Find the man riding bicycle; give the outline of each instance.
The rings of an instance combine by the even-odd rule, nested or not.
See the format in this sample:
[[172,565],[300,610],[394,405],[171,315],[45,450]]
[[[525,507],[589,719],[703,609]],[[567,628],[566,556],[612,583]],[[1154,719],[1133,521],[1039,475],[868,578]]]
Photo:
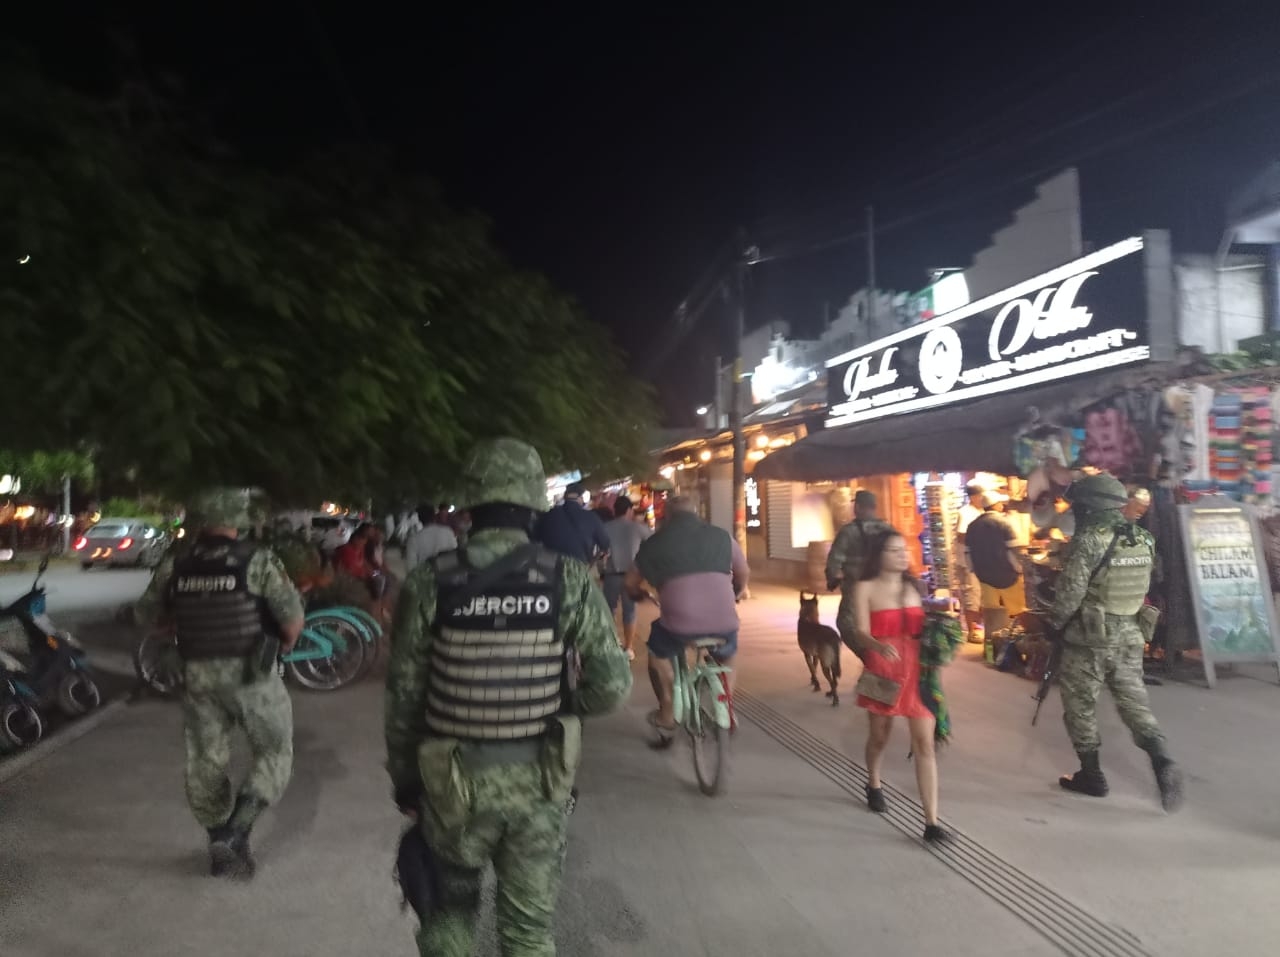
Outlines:
[[667,503],[668,520],[663,527],[641,545],[625,583],[628,593],[637,600],[650,597],[646,584],[656,587],[661,610],[648,638],[648,669],[659,707],[649,715],[649,721],[664,738],[675,731],[673,708],[674,658],[698,638],[719,637],[724,643],[711,652],[716,661],[730,669],[736,652],[739,623],[735,602],[749,582],[749,565],[740,547],[728,532],[702,521],[696,514],[692,500],[676,496]]

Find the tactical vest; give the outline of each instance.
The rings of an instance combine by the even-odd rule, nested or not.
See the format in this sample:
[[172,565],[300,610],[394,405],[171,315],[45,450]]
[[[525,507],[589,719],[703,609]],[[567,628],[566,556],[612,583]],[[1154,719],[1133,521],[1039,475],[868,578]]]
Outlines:
[[558,555],[542,549],[524,569],[513,572],[481,591],[462,594],[478,572],[466,566],[456,551],[435,559],[438,589],[437,610],[429,656],[426,725],[434,734],[468,740],[510,742],[544,735],[549,720],[561,710],[566,648],[559,627],[561,592]]
[[1102,609],[1106,614],[1124,616],[1136,614],[1142,607],[1149,589],[1154,566],[1154,551],[1151,543],[1141,529],[1120,527],[1118,539],[1105,568],[1100,570],[1089,590],[1088,602]]
[[169,586],[170,605],[176,618],[179,655],[185,660],[246,657],[255,651],[265,631],[262,604],[248,591],[247,570],[256,549],[255,543],[221,538],[208,538],[197,542],[187,554],[176,560]]

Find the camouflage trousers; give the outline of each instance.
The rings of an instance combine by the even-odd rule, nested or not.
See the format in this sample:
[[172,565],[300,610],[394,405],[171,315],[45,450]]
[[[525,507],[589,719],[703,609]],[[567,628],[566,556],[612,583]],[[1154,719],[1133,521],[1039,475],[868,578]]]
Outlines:
[[541,768],[535,763],[489,767],[470,774],[474,798],[471,816],[461,832],[444,837],[432,833],[431,813],[422,814],[424,833],[436,856],[439,896],[433,912],[418,931],[418,946],[423,957],[469,957],[473,954],[482,877],[485,866],[492,861],[497,879],[497,929],[503,957],[554,957],[553,921],[563,868],[568,820],[564,804],[550,801],[543,794]]
[[1121,717],[1139,748],[1164,741],[1159,726],[1150,709],[1148,692],[1143,682],[1143,641],[1135,623],[1123,623],[1132,627],[1132,634],[1124,627],[1116,627],[1117,634],[1112,634],[1110,619],[1107,626],[1112,644],[1099,647],[1068,643],[1064,646],[1059,678],[1066,730],[1076,751],[1080,753],[1098,751],[1101,742],[1096,713],[1098,699],[1104,685],[1109,689]]
[[[293,718],[291,701],[282,679],[273,672],[252,683],[244,683],[244,662],[238,658],[188,662],[184,669],[186,684],[183,700],[186,756],[185,777],[187,801],[197,821],[207,829],[228,823],[236,798],[228,775],[235,729],[243,729],[251,750],[251,766],[239,792],[272,804],[279,800],[291,778],[293,757]],[[252,820],[236,822],[248,826]]]
[[849,647],[854,647],[853,640],[856,630],[854,598],[855,583],[846,582],[841,584],[841,597],[836,616],[836,628],[842,641]]

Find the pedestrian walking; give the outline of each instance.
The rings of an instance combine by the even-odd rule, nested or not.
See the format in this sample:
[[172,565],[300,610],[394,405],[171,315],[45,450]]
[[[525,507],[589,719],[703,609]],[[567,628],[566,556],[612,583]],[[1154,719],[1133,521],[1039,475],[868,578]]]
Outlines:
[[[191,508],[200,532],[189,549],[162,562],[137,606],[138,621],[148,628],[166,620],[175,624],[178,654],[182,662],[186,795],[194,817],[207,831],[212,875],[250,879],[256,868],[249,844],[250,831],[263,811],[281,797],[292,775],[293,727],[291,702],[277,667],[278,655],[294,646],[303,628],[304,607],[279,558],[266,547],[239,537],[249,524],[248,495],[236,489],[213,489],[199,496]],[[235,730],[242,729],[250,743],[251,763],[243,783],[235,790],[228,776]]]
[[491,862],[497,877],[497,930],[506,957],[542,957],[555,954],[552,925],[560,885],[571,796],[581,754],[581,717],[609,712],[625,701],[632,684],[631,668],[617,641],[608,607],[585,566],[529,541],[537,515],[546,509],[545,476],[537,451],[516,439],[497,439],[479,443],[464,466],[462,507],[470,509],[473,525],[466,546],[421,565],[406,577],[398,610],[387,680],[386,731],[388,766],[397,806],[419,823],[434,860],[437,894],[417,933],[423,957],[472,957],[483,872]]
[[1110,691],[1119,713],[1135,743],[1149,755],[1165,811],[1176,811],[1183,801],[1183,776],[1167,752],[1165,739],[1151,710],[1143,676],[1143,652],[1159,618],[1156,608],[1145,603],[1155,565],[1155,543],[1151,535],[1123,514],[1130,502],[1129,493],[1117,479],[1105,473],[1083,478],[1066,490],[1077,522],[1047,619],[1050,629],[1061,632],[1064,643],[1059,675],[1066,729],[1080,760],[1080,770],[1059,780],[1063,789],[1104,798],[1110,791],[1100,763],[1101,740],[1096,713],[1097,702],[1104,684]]

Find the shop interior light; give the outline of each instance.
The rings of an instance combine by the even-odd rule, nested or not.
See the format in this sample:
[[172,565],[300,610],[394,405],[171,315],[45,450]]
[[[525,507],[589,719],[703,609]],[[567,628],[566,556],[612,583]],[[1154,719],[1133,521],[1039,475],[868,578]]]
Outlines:
[[675,470],[672,466],[667,466],[659,469],[659,474],[665,479],[669,480],[673,477]]
[[710,462],[712,458],[712,452],[708,449],[704,449],[699,455],[700,460],[704,463]]
[[768,448],[770,441],[767,435],[761,434],[757,439],[756,443],[758,448]]
[[760,461],[768,454],[762,450],[753,450],[748,455],[748,459],[751,461]]

